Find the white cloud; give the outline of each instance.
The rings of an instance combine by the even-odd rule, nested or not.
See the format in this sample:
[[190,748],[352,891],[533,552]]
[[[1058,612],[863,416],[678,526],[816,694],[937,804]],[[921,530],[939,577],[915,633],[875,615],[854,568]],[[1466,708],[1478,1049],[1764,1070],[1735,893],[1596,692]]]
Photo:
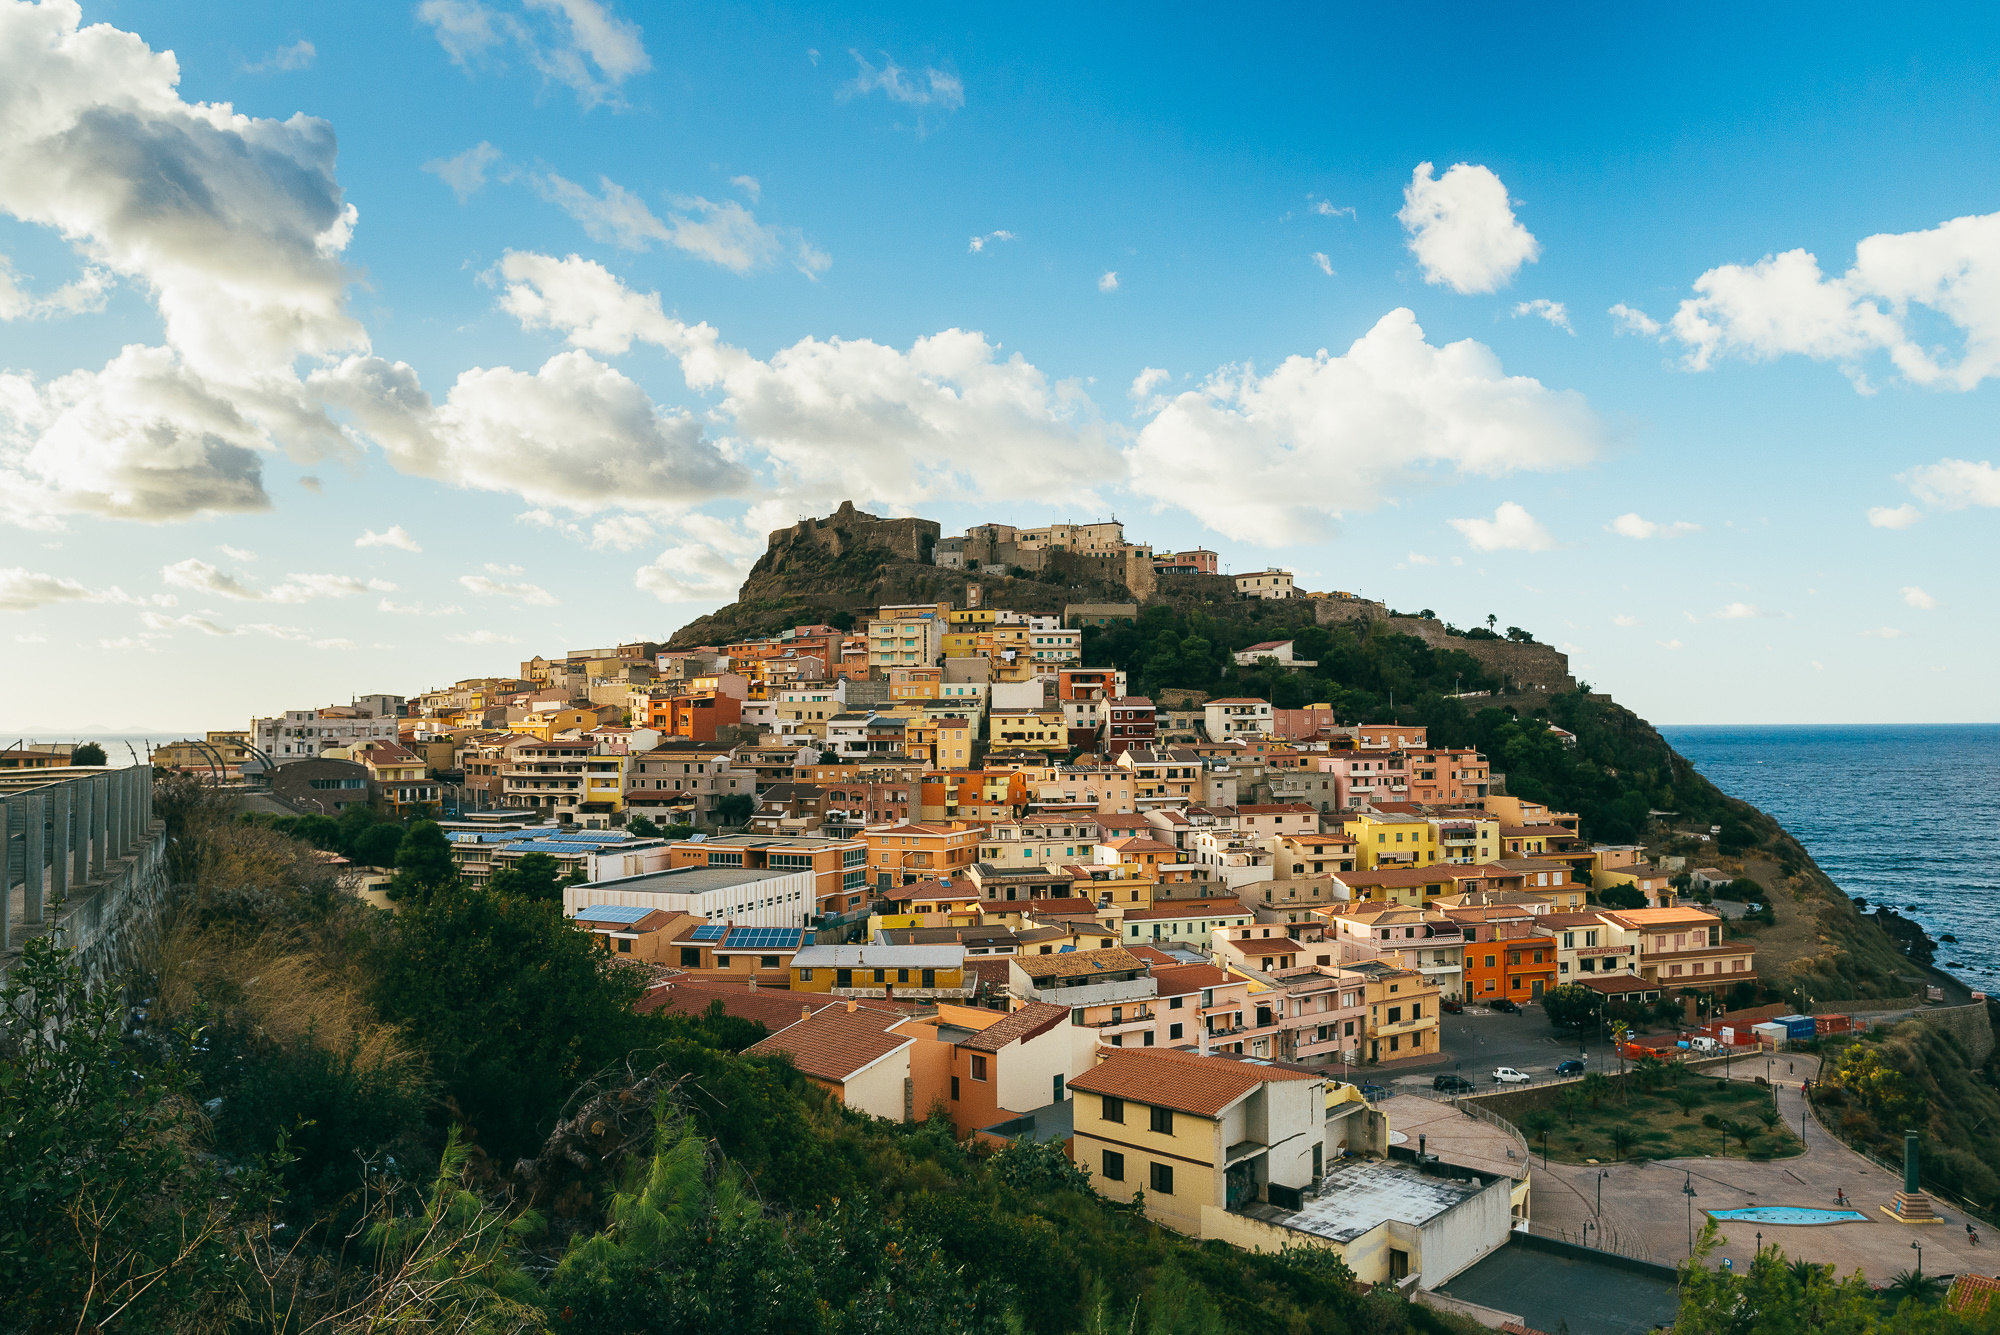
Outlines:
[[1712,619],[1738,620],[1780,617],[1781,613],[1763,610],[1754,604],[1739,601],[1733,602],[1710,614]]
[[0,568],[0,611],[24,612],[55,604],[80,601],[91,602],[106,601],[106,595],[87,587],[74,579],[32,571],[19,567]]
[[161,571],[162,580],[169,585],[239,601],[297,604],[319,598],[342,598],[370,592],[394,591],[395,585],[379,580],[364,581],[355,577],[335,574],[289,573],[285,583],[260,591],[196,557],[164,566]]
[[1491,520],[1474,518],[1448,519],[1448,523],[1461,534],[1472,548],[1478,551],[1516,551],[1535,552],[1553,550],[1558,544],[1545,527],[1516,502],[1505,502],[1498,506]]
[[1321,216],[1332,217],[1344,216],[1353,219],[1356,215],[1356,210],[1351,206],[1335,207],[1328,200],[1321,199],[1313,202],[1310,206],[1310,211]]
[[[97,270],[131,280],[151,296],[166,331],[164,348],[127,347],[100,371],[77,370],[44,382],[19,374],[0,375],[0,508],[12,522],[49,527],[49,517],[69,512],[154,521],[268,507],[257,452],[280,444],[299,461],[350,454],[349,444],[300,389],[295,359],[366,348],[366,334],[343,305],[350,274],[339,259],[358,216],[334,179],[335,135],[326,122],[299,114],[281,122],[242,116],[225,104],[190,104],[179,97],[177,60],[106,24],[81,29],[75,4],[0,6],[0,212],[58,233]],[[87,276],[57,305],[90,306],[100,280]]]
[[655,560],[635,571],[635,587],[654,596],[663,602],[722,601],[732,597],[744,574],[744,566],[704,544],[690,543],[663,550]]
[[1861,637],[1887,640],[1902,638],[1905,632],[1900,629],[1885,626],[1858,632]]
[[621,551],[630,551],[644,544],[655,536],[655,528],[646,519],[633,515],[620,515],[596,522],[591,529],[590,546],[598,551],[609,547]]
[[107,270],[93,266],[86,267],[79,277],[44,296],[35,296],[23,290],[18,277],[7,257],[0,255],[0,320],[53,318],[101,311],[116,280]]
[[[1532,378],[1506,375],[1491,349],[1471,339],[1441,347],[1429,345],[1410,310],[1398,308],[1340,355],[1293,356],[1264,377],[1247,367],[1223,367],[1199,390],[1178,394],[1144,427],[1128,456],[1132,487],[1154,499],[1186,507],[1211,528],[1237,539],[1273,545],[1321,540],[1341,508],[1368,509],[1380,504],[1392,490],[1443,475],[1490,477],[1579,466],[1595,458],[1607,432],[1579,394],[1548,389]],[[1339,481],[1317,488],[1313,479]]]
[[1097,290],[1102,293],[1106,293],[1117,290],[1120,285],[1116,271],[1106,271],[1097,282]]
[[882,91],[890,100],[917,107],[937,107],[948,111],[963,107],[965,100],[962,80],[954,73],[932,67],[925,69],[920,76],[912,77],[883,52],[883,67],[878,70],[856,50],[850,49],[850,54],[857,63],[860,71],[848,91],[864,96],[874,91]]
[[982,235],[975,235],[969,239],[969,253],[977,253],[984,250],[989,241],[1011,241],[1017,235],[1007,230],[1001,229]]
[[380,533],[365,529],[363,534],[354,541],[357,548],[388,547],[415,553],[421,552],[422,548],[399,524]]
[[481,630],[472,632],[451,634],[444,637],[448,642],[472,645],[519,644],[518,638],[488,630]]
[[1438,565],[1437,558],[1410,551],[1405,558],[1405,564],[1412,566],[1430,567]]
[[240,562],[255,562],[258,558],[257,553],[225,544],[218,546],[217,550],[231,559]]
[[1921,520],[1922,514],[1916,507],[1906,503],[1895,507],[1871,507],[1867,512],[1868,523],[1874,527],[1898,530],[1910,527]]
[[[1705,370],[1719,357],[1733,355],[1755,360],[1794,354],[1837,363],[1859,390],[1870,390],[1865,364],[1876,353],[1886,353],[1893,367],[1913,384],[1969,390],[2000,372],[2000,213],[1956,218],[1929,230],[1869,236],[1857,244],[1855,262],[1844,275],[1826,277],[1814,255],[1802,249],[1767,256],[1753,265],[1724,264],[1705,273],[1693,283],[1697,296],[1682,301],[1666,335],[1686,348],[1686,365]],[[1955,362],[1936,347],[1911,306],[1921,306],[1957,327],[1964,343]]]
[[760,224],[753,213],[735,200],[716,202],[700,197],[678,197],[664,221],[652,213],[643,200],[607,177],[599,177],[599,195],[554,173],[533,176],[536,190],[579,222],[592,239],[627,250],[646,251],[656,242],[742,274],[788,258],[799,271],[814,279],[829,268],[832,260],[795,230]]
[[1670,640],[1656,641],[1656,644],[1663,649],[1670,651],[1678,651],[1685,647],[1679,639],[1671,639]]
[[144,612],[139,615],[142,623],[152,630],[166,632],[176,629],[193,629],[214,637],[229,637],[243,633],[237,629],[223,626],[210,619],[198,615],[190,614],[175,618],[152,612]]
[[1332,266],[1329,256],[1322,252],[1315,252],[1310,256],[1315,265],[1328,277],[1335,276],[1335,271]]
[[478,575],[461,576],[458,582],[471,593],[481,596],[493,596],[511,598],[526,604],[541,606],[555,605],[559,601],[541,587],[527,582],[509,583]]
[[[1010,498],[1045,495],[1050,485],[1075,489],[1116,477],[1121,465],[1086,393],[1074,382],[1054,383],[1018,354],[1008,358],[977,332],[953,329],[918,339],[905,351],[862,339],[805,339],[762,360],[728,344],[708,324],[689,326],[662,313],[658,293],[634,294],[599,264],[516,252],[500,265],[507,284],[500,304],[529,328],[554,327],[582,348],[621,353],[636,341],[656,343],[677,360],[690,389],[720,396],[712,418],[726,422],[733,441],[759,453],[788,515],[807,505],[880,502],[896,508],[947,497]],[[575,460],[574,429],[566,422],[517,491],[540,504],[573,504],[548,492],[595,481]],[[747,486],[747,474],[704,444],[716,463],[706,474],[689,463],[686,470],[701,486],[682,486],[685,503]],[[591,486],[594,504],[632,507],[633,490]],[[687,418],[685,455],[692,459],[700,427]]]
[[1618,322],[1615,332],[1622,333],[1628,332],[1650,337],[1659,336],[1662,326],[1644,312],[1621,303],[1610,306],[1608,313]]
[[496,575],[519,576],[525,573],[524,568],[517,564],[503,564],[490,562],[483,566],[487,574]]
[[1905,586],[1900,589],[1901,596],[1906,605],[1919,610],[1934,610],[1941,605],[1938,599],[1918,586]]
[[1148,398],[1161,386],[1171,381],[1172,377],[1170,372],[1161,368],[1145,367],[1133,380],[1128,390],[1128,397],[1135,401],[1142,401]]
[[316,59],[316,50],[312,42],[303,39],[291,44],[277,48],[258,61],[244,66],[245,72],[256,73],[291,72],[310,68]]
[[1644,519],[1636,513],[1628,513],[1615,518],[1606,530],[1631,539],[1643,540],[1653,538],[1674,538],[1701,531],[1701,526],[1687,521],[1679,521],[1664,524]]
[[1517,318],[1527,315],[1534,315],[1573,335],[1575,331],[1571,324],[1564,304],[1543,297],[1515,304],[1512,314]]
[[1461,293],[1490,293],[1510,282],[1523,264],[1538,259],[1540,243],[1515,219],[1504,183],[1487,167],[1461,163],[1450,167],[1441,178],[1433,178],[1433,163],[1420,163],[1404,193],[1405,203],[1397,216],[1410,238],[1407,246],[1422,267],[1426,283],[1448,286]]
[[482,141],[476,145],[450,157],[433,159],[422,164],[422,170],[436,176],[450,188],[462,204],[486,184],[486,168],[502,157],[502,153],[488,142]]
[[2000,507],[2000,471],[1987,461],[1977,462],[1946,458],[1936,463],[1911,469],[1899,477],[1923,503],[1936,509],[1954,510],[1972,506],[1987,508]]
[[504,67],[503,53],[518,52],[545,79],[572,88],[582,106],[621,105],[620,90],[625,81],[652,68],[638,25],[616,16],[596,0],[524,0],[520,14],[491,7],[478,0],[423,0],[416,12],[451,58],[469,73],[482,66]]
[[1635,627],[1642,624],[1639,618],[1628,614],[1619,614],[1612,618],[1613,624],[1620,627]]
[[729,183],[735,186],[750,198],[753,203],[759,202],[761,195],[761,184],[756,177],[745,174],[731,177]]
[[349,407],[361,429],[377,441],[398,470],[472,489],[513,492],[534,503],[587,511],[609,507],[678,507],[741,491],[749,475],[704,438],[701,425],[687,413],[662,410],[629,378],[581,351],[557,354],[534,375],[505,368],[474,368],[461,374],[442,405],[434,405],[407,364],[356,358],[330,371],[314,373],[313,384],[331,400]]

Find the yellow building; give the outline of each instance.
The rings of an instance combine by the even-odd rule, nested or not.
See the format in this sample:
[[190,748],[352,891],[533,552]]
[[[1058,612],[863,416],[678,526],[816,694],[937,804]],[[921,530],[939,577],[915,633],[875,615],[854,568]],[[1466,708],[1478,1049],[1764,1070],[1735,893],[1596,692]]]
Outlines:
[[1439,1052],[1441,988],[1421,973],[1377,960],[1342,965],[1344,973],[1362,975],[1366,980],[1364,988],[1366,1055],[1370,1061],[1385,1061]]
[[1343,831],[1355,839],[1356,868],[1366,870],[1384,866],[1401,867],[1426,866],[1439,860],[1440,848],[1437,825],[1424,817],[1369,811],[1344,821]]
[[594,710],[573,709],[540,710],[527,715],[519,722],[508,725],[511,731],[534,737],[544,742],[553,742],[555,733],[576,729],[591,729],[599,726],[600,720]]
[[789,988],[795,992],[833,993],[856,996],[886,996],[892,987],[896,995],[916,999],[971,994],[965,983],[964,946],[952,944],[897,946],[867,944],[815,945],[802,948],[791,959]]
[[938,699],[942,682],[942,669],[934,666],[893,667],[888,673],[890,698],[893,703]]
[[1065,754],[1069,749],[1067,728],[1062,708],[1036,709],[994,709],[989,716],[989,743],[996,750],[1028,749]]

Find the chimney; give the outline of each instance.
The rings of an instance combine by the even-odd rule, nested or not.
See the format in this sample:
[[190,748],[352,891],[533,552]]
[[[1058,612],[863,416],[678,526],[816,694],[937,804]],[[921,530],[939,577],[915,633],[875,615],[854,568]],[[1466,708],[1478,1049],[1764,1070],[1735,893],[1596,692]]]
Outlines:
[[846,1008],[848,1013],[855,1013],[858,1009],[858,1000],[853,997],[849,997],[847,1001],[847,1006]]
[[1209,1031],[1206,1017],[1200,1017],[1197,1025],[1198,1039],[1198,1054],[1204,1056],[1209,1055]]
[[809,1020],[813,1014],[812,1009],[809,1005],[802,1005],[801,1014],[801,1021]]

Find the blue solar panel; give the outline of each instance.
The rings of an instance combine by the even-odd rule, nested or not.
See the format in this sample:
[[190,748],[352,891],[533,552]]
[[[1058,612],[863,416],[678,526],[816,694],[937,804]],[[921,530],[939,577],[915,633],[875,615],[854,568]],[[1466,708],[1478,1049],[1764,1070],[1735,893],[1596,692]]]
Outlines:
[[648,907],[637,906],[593,905],[577,913],[578,918],[593,921],[635,923],[654,910]]
[[690,939],[697,941],[708,942],[720,941],[728,930],[727,925],[711,924],[697,928],[693,933]]
[[726,943],[729,948],[738,949],[773,950],[798,948],[803,932],[798,928],[767,928],[736,928],[730,934]]

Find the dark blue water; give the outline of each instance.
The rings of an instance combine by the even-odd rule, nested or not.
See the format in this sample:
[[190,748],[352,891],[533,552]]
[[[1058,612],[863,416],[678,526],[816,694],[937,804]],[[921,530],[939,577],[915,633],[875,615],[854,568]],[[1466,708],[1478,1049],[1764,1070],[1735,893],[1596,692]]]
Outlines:
[[1934,939],[1949,932],[1958,942],[1940,942],[1936,962],[1977,988],[2000,982],[2000,725],[1886,725],[1882,726],[1683,726],[1658,728],[1667,741],[1723,791],[1758,807],[1781,822],[1846,893],[1887,905],[1919,922]]

